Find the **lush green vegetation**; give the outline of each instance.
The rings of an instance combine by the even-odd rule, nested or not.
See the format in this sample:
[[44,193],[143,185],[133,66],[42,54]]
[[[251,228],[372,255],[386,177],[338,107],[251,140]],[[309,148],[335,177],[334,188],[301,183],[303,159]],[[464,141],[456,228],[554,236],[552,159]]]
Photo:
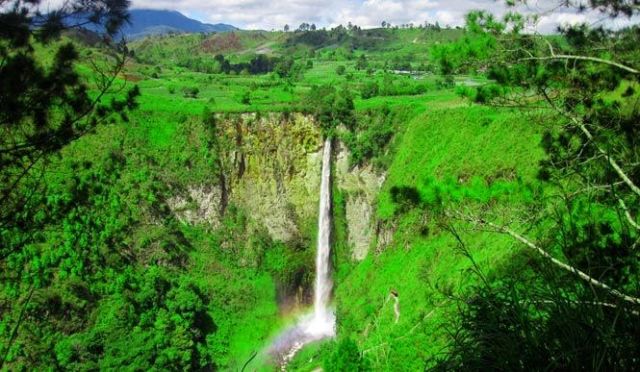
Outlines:
[[[483,12],[469,14],[466,29],[443,29],[438,26],[363,30],[353,25],[326,30],[305,23],[295,32],[240,31],[206,35],[153,36],[124,46],[111,44],[90,33],[71,30],[53,13],[38,27],[24,27],[31,15],[5,9],[0,20],[20,32],[0,34],[0,123],[5,134],[0,145],[0,314],[0,370],[58,369],[207,370],[274,369],[266,352],[271,341],[309,305],[313,283],[316,220],[302,211],[304,205],[317,205],[315,155],[325,135],[348,150],[348,173],[356,174],[358,188],[350,189],[334,174],[333,195],[333,258],[338,338],[308,345],[289,363],[289,369],[337,371],[408,370],[634,369],[638,359],[638,230],[640,167],[638,160],[638,27],[615,32],[583,26],[564,29],[553,38],[521,33],[526,19],[513,14],[500,21]],[[353,243],[354,201],[371,192],[370,241],[364,260],[355,259]],[[112,34],[125,18],[126,1],[103,7],[84,4]],[[607,1],[593,5],[612,17],[637,13],[637,5]],[[336,150],[335,170],[344,154]],[[373,187],[367,177],[385,180]]]

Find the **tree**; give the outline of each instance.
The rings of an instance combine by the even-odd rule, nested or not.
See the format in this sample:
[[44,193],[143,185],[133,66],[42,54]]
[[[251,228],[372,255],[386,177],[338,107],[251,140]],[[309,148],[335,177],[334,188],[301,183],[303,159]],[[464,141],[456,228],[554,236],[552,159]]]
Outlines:
[[[286,78],[291,77],[292,73],[295,63],[293,58],[289,57],[285,57],[280,60],[276,65],[274,69],[274,72],[281,78]],[[307,61],[311,63],[311,60]]]
[[[611,30],[601,26],[593,28],[585,24],[560,28],[561,38],[523,32],[527,23],[536,20],[511,12],[501,20],[486,12],[472,12],[467,17],[465,36],[455,43],[433,49],[443,72],[484,71],[492,82],[476,88],[464,88],[461,93],[480,104],[516,107],[527,113],[537,112],[545,129],[541,143],[547,158],[540,163],[538,177],[547,190],[532,208],[510,226],[497,222],[498,217],[487,213],[453,211],[449,213],[452,218],[480,229],[488,229],[509,236],[554,269],[550,277],[536,283],[531,293],[514,293],[514,288],[491,289],[492,293],[483,293],[480,300],[488,300],[492,308],[462,316],[476,324],[487,321],[480,317],[498,310],[526,314],[530,319],[509,317],[508,329],[512,336],[521,330],[534,333],[525,337],[538,343],[531,353],[545,352],[558,360],[567,358],[576,369],[592,366],[593,356],[598,354],[598,365],[624,369],[635,362],[627,357],[637,352],[637,342],[628,344],[622,341],[638,331],[620,319],[636,314],[640,303],[640,289],[637,284],[640,271],[637,250],[640,233],[638,217],[640,210],[640,148],[637,141],[640,136],[637,86],[640,81],[637,46],[640,39],[637,24],[623,30]],[[588,5],[569,2],[562,5],[583,10],[587,7],[613,18],[635,16],[640,11],[634,2],[614,1],[592,1]],[[562,346],[567,338],[544,333],[557,331],[557,324],[563,324],[563,331],[599,335],[596,342],[580,342],[580,352],[568,350],[575,345]],[[508,345],[507,335],[491,330],[492,343]],[[547,286],[564,288],[541,300],[538,290]],[[521,359],[517,362],[525,368],[536,369],[534,357],[529,366]],[[537,304],[524,310],[511,299],[516,299],[521,304]],[[581,311],[587,314],[575,318],[564,314]],[[488,367],[500,370],[503,359]],[[548,349],[549,344],[560,348],[564,354]],[[532,331],[524,322],[530,322],[539,328]],[[530,233],[517,231],[527,225]],[[609,340],[620,340],[608,346]],[[479,335],[475,342],[487,336]],[[480,355],[487,351],[481,346]]]
[[305,32],[311,30],[311,25],[305,22],[299,26],[298,31]]
[[[3,285],[15,287],[15,307],[25,309],[30,305],[35,290],[47,281],[41,274],[44,264],[33,256],[34,251],[23,255],[24,247],[39,241],[43,226],[61,216],[45,209],[46,203],[53,203],[42,180],[49,160],[72,142],[95,130],[99,124],[107,121],[128,120],[127,112],[135,108],[139,91],[137,87],[129,89],[117,83],[117,76],[123,69],[129,53],[125,43],[114,44],[109,41],[127,20],[129,2],[125,0],[72,0],[64,2],[59,9],[45,13],[41,12],[39,0],[6,0],[0,2],[0,126],[3,132],[0,141],[0,266],[3,270]],[[76,30],[81,27],[90,27],[104,34],[101,56],[90,63],[95,80],[91,82],[84,80],[75,67],[81,57],[73,43],[59,41],[63,31]],[[2,325],[12,327],[11,336],[0,351],[0,369],[5,362],[24,318],[20,315],[11,322]],[[42,46],[54,55],[49,62],[37,52]],[[5,264],[10,261],[21,266],[19,270],[9,270]],[[116,98],[106,99],[107,95],[116,91],[123,92]],[[60,206],[62,212],[71,205]],[[72,196],[78,197],[82,190]]]
[[362,54],[358,57],[358,59],[356,63],[356,69],[359,70],[363,70],[367,69],[368,65],[368,61],[367,60],[366,55]]
[[368,99],[377,96],[379,93],[379,88],[378,84],[374,81],[370,81],[366,83],[365,83],[362,89],[361,90],[361,95],[363,99]]
[[310,29],[312,31],[316,31],[317,28],[315,24],[311,24]]
[[[15,1],[5,2],[0,18],[2,47],[0,51],[0,123],[4,132],[0,144],[0,206],[0,226],[10,226],[16,222],[13,217],[22,211],[32,193],[39,190],[37,174],[47,159],[71,142],[94,130],[98,124],[116,115],[126,121],[126,111],[135,108],[135,99],[139,92],[135,86],[122,98],[107,102],[102,98],[115,87],[117,76],[124,66],[128,53],[126,45],[122,44],[106,46],[104,63],[93,63],[96,77],[97,95],[91,96],[87,84],[73,68],[80,57],[73,44],[67,42],[57,47],[53,44],[63,31],[89,25],[103,28],[108,35],[115,35],[118,29],[127,19],[128,0],[99,1],[67,1],[62,8],[43,15],[39,9],[39,1]],[[55,55],[51,64],[39,61],[34,48],[38,44],[56,48]],[[8,253],[3,251],[0,258]]]
[[381,28],[385,28],[387,27],[387,23],[386,21],[382,21],[381,26],[383,27]]
[[284,32],[286,32],[284,33],[289,32],[290,28],[290,27],[287,23],[284,27]]
[[312,114],[322,127],[326,134],[333,134],[334,129],[341,124],[345,125],[350,130],[354,128],[356,123],[353,96],[351,92],[346,86],[339,90],[332,86],[327,85],[317,87],[313,87],[312,92],[305,96],[303,100],[304,106],[304,111]]

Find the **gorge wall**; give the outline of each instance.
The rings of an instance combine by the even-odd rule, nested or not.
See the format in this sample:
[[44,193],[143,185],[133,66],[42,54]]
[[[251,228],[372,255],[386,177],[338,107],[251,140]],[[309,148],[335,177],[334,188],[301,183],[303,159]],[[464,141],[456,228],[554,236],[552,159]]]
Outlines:
[[[265,114],[216,114],[215,127],[215,139],[217,150],[215,184],[193,185],[167,200],[174,214],[185,224],[206,224],[215,229],[219,226],[227,208],[231,206],[243,209],[250,218],[250,229],[264,229],[272,239],[290,245],[302,245],[310,249],[315,236],[321,169],[323,140],[320,125],[310,116],[296,113],[292,114],[277,113]],[[384,175],[378,173],[370,166],[351,167],[349,160],[350,154],[345,145],[337,141],[333,155],[334,166],[333,185],[339,189],[345,200],[349,255],[356,260],[363,260],[376,237],[374,205],[377,194],[384,181]]]

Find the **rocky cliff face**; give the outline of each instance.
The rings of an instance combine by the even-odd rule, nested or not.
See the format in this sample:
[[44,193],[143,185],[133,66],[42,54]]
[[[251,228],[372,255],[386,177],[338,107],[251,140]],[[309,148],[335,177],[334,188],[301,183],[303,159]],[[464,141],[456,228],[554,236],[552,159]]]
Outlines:
[[[218,185],[193,185],[186,195],[179,195],[169,200],[170,207],[184,223],[206,223],[216,227],[226,206],[231,203],[245,209],[255,223],[265,227],[272,239],[289,243],[312,234],[316,225],[320,180],[322,144],[322,135],[319,127],[313,118],[300,114],[244,114],[220,116],[216,120],[220,172]],[[385,177],[368,166],[351,168],[349,162],[349,153],[344,145],[338,144],[335,154],[334,183],[346,195],[346,218],[352,257],[358,261],[365,257],[375,236],[374,203]]]
[[356,260],[365,259],[375,235],[374,220],[374,203],[385,179],[385,175],[375,171],[371,165],[351,167],[349,161],[349,151],[343,144],[339,144],[336,157],[335,178],[338,188],[346,195],[346,214],[348,237],[352,257]]
[[232,146],[227,146],[223,154],[227,186],[230,201],[244,208],[255,221],[265,226],[273,239],[288,242],[300,238],[304,231],[316,218],[320,179],[322,142],[321,130],[310,117],[298,114],[287,116],[276,114],[258,116],[252,113],[220,120],[226,137],[235,139]]

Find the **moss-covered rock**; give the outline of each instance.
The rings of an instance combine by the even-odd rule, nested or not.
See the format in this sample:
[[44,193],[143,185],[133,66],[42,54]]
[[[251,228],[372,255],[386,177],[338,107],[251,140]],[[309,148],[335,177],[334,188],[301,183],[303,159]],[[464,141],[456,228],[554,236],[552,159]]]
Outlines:
[[[217,226],[227,205],[232,204],[244,209],[254,225],[266,228],[272,240],[288,243],[311,242],[315,234],[320,182],[322,146],[322,130],[313,117],[300,114],[273,113],[269,114],[245,113],[217,115],[213,129],[218,156],[216,169],[219,175],[211,178],[217,180],[217,185],[191,186],[186,194],[169,200],[171,208],[183,222],[194,224],[201,223]],[[336,185],[345,196],[346,221],[348,234],[349,255],[356,260],[364,260],[375,237],[374,205],[379,191],[385,179],[385,175],[370,165],[351,166],[349,149],[340,141],[336,146],[333,179]]]

